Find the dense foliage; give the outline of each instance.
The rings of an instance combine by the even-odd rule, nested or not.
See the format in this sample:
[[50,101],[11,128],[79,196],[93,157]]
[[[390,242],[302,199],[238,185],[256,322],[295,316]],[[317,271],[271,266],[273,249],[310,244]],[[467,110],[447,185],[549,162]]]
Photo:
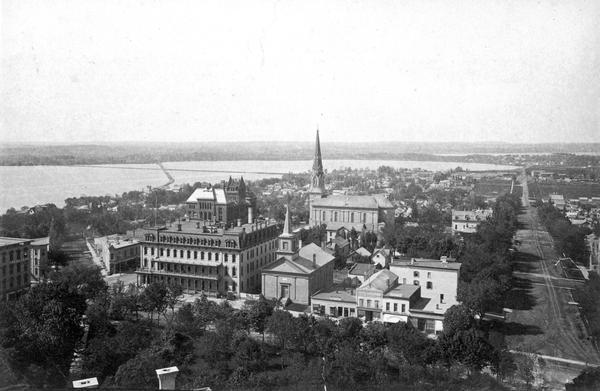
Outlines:
[[554,239],[555,248],[559,253],[571,258],[576,262],[580,264],[585,264],[587,260],[587,247],[585,241],[585,236],[591,232],[589,228],[573,226],[567,217],[550,203],[544,203],[537,208],[540,219],[551,235]]
[[589,279],[585,281],[584,285],[579,287],[573,291],[573,298],[578,302],[583,313],[588,323],[588,329],[591,335],[596,341],[596,343],[600,342],[600,307],[598,303],[600,303],[600,276],[595,272],[589,272]]

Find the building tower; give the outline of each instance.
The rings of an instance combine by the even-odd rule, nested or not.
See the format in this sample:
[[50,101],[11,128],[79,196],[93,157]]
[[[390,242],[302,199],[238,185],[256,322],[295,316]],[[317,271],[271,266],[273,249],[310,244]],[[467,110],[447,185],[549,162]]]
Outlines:
[[314,199],[318,198],[322,198],[326,197],[325,182],[321,153],[319,135],[319,131],[317,128],[316,138],[315,153],[312,170],[311,177],[311,182],[309,190],[309,202]]
[[279,235],[278,240],[278,249],[276,255],[277,259],[284,257],[291,260],[297,257],[299,249],[298,243],[298,239],[295,234],[291,230],[291,220],[289,210],[289,206],[286,205],[286,215],[285,219],[283,232]]

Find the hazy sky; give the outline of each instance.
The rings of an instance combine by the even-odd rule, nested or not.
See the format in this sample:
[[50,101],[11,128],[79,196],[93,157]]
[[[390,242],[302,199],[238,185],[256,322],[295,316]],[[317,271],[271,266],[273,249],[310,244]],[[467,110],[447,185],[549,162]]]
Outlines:
[[398,1],[322,1],[123,1],[92,0],[54,1],[1,0],[1,141],[86,141],[150,140],[155,141],[312,140],[318,123],[324,141],[381,141],[385,140],[428,141],[600,142],[600,0],[525,1]]

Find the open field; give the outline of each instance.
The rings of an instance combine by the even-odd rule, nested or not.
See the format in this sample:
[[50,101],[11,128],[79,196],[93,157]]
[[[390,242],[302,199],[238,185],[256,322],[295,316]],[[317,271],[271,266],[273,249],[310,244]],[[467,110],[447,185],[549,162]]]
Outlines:
[[[480,195],[486,197],[497,197],[501,195],[506,193],[510,193],[511,189],[511,185],[512,181],[508,181],[499,179],[497,180],[485,180],[477,182],[474,189],[475,194]],[[519,182],[515,182],[513,189],[513,193],[521,196],[522,192],[522,188]]]
[[530,197],[538,199],[547,197],[551,194],[561,194],[565,196],[565,198],[594,197],[600,197],[600,183],[554,183],[530,181],[528,183]]

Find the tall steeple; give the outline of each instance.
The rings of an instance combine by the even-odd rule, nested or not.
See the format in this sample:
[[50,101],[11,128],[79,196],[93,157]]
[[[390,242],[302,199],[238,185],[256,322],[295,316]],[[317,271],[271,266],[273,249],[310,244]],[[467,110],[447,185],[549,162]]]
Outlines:
[[321,152],[319,135],[319,131],[317,128],[316,137],[315,152],[311,176],[311,183],[309,191],[309,195],[311,199],[318,198],[322,198],[326,196],[325,186],[324,179],[324,172],[323,168]]
[[293,235],[292,234],[291,229],[291,220],[289,211],[289,207],[290,206],[286,205],[286,213],[283,231],[282,235],[289,236]]

